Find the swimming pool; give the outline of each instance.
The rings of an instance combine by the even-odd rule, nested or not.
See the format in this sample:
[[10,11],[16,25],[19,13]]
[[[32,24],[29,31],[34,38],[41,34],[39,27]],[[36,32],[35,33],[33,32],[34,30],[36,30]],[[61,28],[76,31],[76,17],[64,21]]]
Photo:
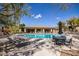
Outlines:
[[52,38],[57,36],[57,37],[61,35],[57,34],[52,34],[48,33],[50,34],[22,34],[18,35],[18,37],[25,38]]

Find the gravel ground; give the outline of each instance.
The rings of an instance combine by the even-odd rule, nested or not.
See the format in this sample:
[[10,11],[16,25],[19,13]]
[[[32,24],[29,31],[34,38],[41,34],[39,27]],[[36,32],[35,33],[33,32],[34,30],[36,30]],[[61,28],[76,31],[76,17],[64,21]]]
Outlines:
[[79,56],[79,50],[62,50],[61,52],[61,56]]

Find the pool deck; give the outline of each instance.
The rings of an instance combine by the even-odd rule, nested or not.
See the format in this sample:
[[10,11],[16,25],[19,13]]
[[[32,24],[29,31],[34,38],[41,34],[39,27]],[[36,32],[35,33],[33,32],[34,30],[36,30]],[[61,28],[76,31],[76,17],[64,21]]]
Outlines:
[[33,56],[56,56],[55,52],[51,52],[51,50],[44,48],[42,48],[41,51],[39,51],[33,54]]
[[[39,49],[37,50],[37,48],[36,47],[33,48],[32,45],[29,46],[28,47],[23,47],[23,48],[18,49],[16,48],[16,49],[13,49],[14,51],[18,53],[18,50],[19,52],[23,52],[26,51],[28,49],[29,50],[29,49],[32,50],[33,49],[33,50],[36,49],[35,51],[37,52],[33,53],[31,56],[61,56],[62,55],[63,56],[63,55],[68,55],[69,54],[70,55],[74,54],[74,52],[71,53],[71,52],[70,52],[70,54],[69,54],[69,52],[66,52],[66,51],[71,51],[72,50],[72,51],[79,51],[79,39],[73,37],[72,33],[70,36],[72,36],[72,40],[73,41],[72,44],[73,44],[73,46],[71,46],[71,48],[69,46],[62,46],[60,47],[60,46],[57,46],[52,43],[50,43],[48,41],[51,41],[51,40],[47,40],[47,39],[41,40],[38,42],[37,43],[40,43],[40,42],[46,42],[46,44],[43,45],[43,46],[39,46]],[[2,38],[2,39],[0,39],[0,40],[2,40],[2,42],[5,42],[7,40],[6,38]],[[33,41],[33,39],[32,40],[30,39],[30,41]],[[75,54],[75,55],[79,55],[79,54]],[[10,37],[13,38],[13,36]],[[47,45],[50,45],[47,47]],[[34,43],[33,45],[35,45]],[[20,53],[19,55],[21,55]],[[39,49],[41,49],[39,50]],[[11,53],[12,54],[12,52]],[[4,54],[5,55],[5,53]],[[6,39],[6,40],[5,39]],[[36,40],[36,39],[35,39]],[[53,47],[52,46],[53,46]],[[52,47],[52,48],[51,47]],[[16,51],[15,51],[16,50]],[[37,51],[36,51],[37,50]],[[67,54],[68,53],[68,54]],[[10,54],[9,54],[10,55]]]

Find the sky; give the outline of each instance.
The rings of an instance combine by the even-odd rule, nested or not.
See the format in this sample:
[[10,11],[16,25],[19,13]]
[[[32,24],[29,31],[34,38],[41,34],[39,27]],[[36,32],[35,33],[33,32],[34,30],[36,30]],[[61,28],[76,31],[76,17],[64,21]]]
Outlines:
[[[32,16],[31,17],[27,16],[22,16],[21,19],[20,23],[22,24],[23,23],[27,26],[42,26],[53,27],[57,26],[58,22],[61,21],[65,21],[74,16],[77,17],[79,17],[79,4],[75,3],[77,4],[65,4],[68,5],[68,9],[66,10],[62,10],[61,7],[63,4],[58,4],[54,3],[56,4],[52,3],[30,3],[27,5],[31,7],[31,11],[30,9],[29,12]],[[26,8],[25,6],[24,8]]]

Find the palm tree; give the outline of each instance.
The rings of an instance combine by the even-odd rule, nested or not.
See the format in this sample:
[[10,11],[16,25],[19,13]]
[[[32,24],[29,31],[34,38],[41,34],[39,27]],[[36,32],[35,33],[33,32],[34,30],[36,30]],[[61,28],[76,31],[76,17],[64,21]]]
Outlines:
[[24,15],[26,15],[30,16],[30,14],[29,14],[27,9],[26,9],[23,7],[27,4],[20,3],[16,4],[18,3],[10,3],[12,4],[8,3],[4,3],[6,4],[0,4],[0,8],[1,6],[0,11],[0,23],[4,25],[11,26],[16,25],[20,23],[20,17]]
[[77,18],[76,21],[76,25],[79,26],[79,18]]
[[58,24],[59,28],[59,32],[57,33],[62,34],[63,33],[62,30],[62,22],[60,20]]
[[68,10],[70,6],[70,4],[64,3],[62,4],[60,4],[60,9],[64,11]]
[[27,4],[20,3],[16,4],[17,3],[12,4],[8,3],[10,4],[6,3],[8,4],[1,4],[0,7],[4,7],[0,9],[2,11],[0,13],[1,17],[7,17],[8,19],[12,19],[16,21],[23,15],[29,15],[28,10],[23,7]]
[[22,32],[24,32],[25,24],[20,24],[20,27],[18,28],[20,28]]
[[68,20],[67,21],[68,26],[69,24],[69,29],[73,29],[71,30],[74,31],[76,26],[79,25],[79,18],[73,17]]
[[67,30],[67,26],[65,21],[62,21],[62,27],[63,31],[66,31]]

